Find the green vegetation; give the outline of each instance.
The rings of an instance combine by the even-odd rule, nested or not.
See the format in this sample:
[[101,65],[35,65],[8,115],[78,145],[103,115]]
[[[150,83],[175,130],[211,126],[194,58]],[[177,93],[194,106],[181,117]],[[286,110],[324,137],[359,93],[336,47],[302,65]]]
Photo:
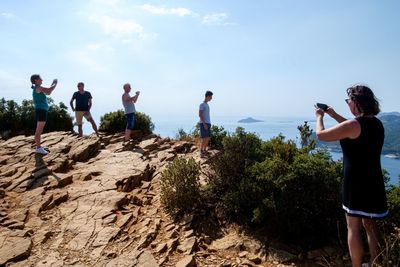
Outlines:
[[[228,132],[222,126],[212,125],[211,128],[211,135],[209,143],[210,148],[220,150],[223,148],[222,141],[228,134]],[[186,140],[184,141],[193,140],[199,138],[200,138],[200,131],[198,125],[196,125],[195,129],[191,132],[190,133],[186,133],[183,129],[178,129],[178,134],[177,132],[176,139],[179,140]]]
[[190,211],[197,207],[201,200],[200,193],[199,177],[200,173],[200,165],[193,159],[186,160],[182,158],[177,158],[170,164],[166,170],[162,172],[161,185],[161,201],[167,211],[173,214],[180,213],[184,213]]
[[385,140],[383,148],[384,153],[400,153],[400,117],[399,115],[383,114],[383,115],[379,117],[384,125],[385,129]]
[[400,206],[400,186],[386,184],[387,186],[387,196],[389,212],[389,215],[386,219],[379,222],[381,228],[383,233],[384,245],[382,249],[381,254],[379,258],[380,266],[400,266]]
[[341,164],[333,161],[325,150],[311,153],[314,144],[310,142],[305,142],[303,148],[299,149],[293,141],[288,141],[281,135],[268,141],[263,141],[254,134],[245,132],[242,128],[238,128],[235,133],[223,140],[223,150],[221,156],[215,160],[214,166],[215,174],[210,180],[210,194],[224,216],[230,220],[239,222],[249,226],[257,228],[266,225],[272,233],[276,233],[282,239],[310,247],[323,243],[336,237],[336,228],[338,220],[343,223],[343,215],[340,209],[339,193],[341,172]]
[[[106,113],[105,115],[100,117],[100,131],[109,133],[113,133],[125,131],[126,125],[126,120],[125,115],[123,110],[118,110],[118,111]],[[154,129],[154,125],[149,116],[145,114],[140,112],[135,112],[135,119],[134,130],[140,130],[146,134],[151,133]]]
[[[342,174],[342,164],[331,159],[329,152],[323,149],[315,149],[315,144],[312,140],[312,131],[306,123],[298,127],[300,132],[301,148],[297,147],[293,140],[285,140],[285,136],[280,135],[267,141],[261,140],[256,134],[245,132],[243,128],[237,128],[234,133],[225,134],[221,138],[222,150],[212,162],[213,173],[209,183],[206,187],[180,190],[185,196],[180,199],[188,199],[195,190],[196,205],[200,205],[198,209],[211,209],[222,221],[239,223],[249,230],[267,233],[268,238],[274,238],[281,241],[299,245],[304,249],[308,250],[322,245],[336,243],[346,244],[346,230],[344,213],[341,208],[340,194]],[[382,252],[382,266],[391,266],[400,260],[400,231],[398,227],[400,223],[400,187],[387,184],[388,205],[391,215],[380,223],[386,245]],[[189,173],[187,169],[174,167],[174,171],[169,172],[169,181],[172,183]],[[170,202],[174,210],[190,212],[183,207]],[[385,182],[390,180],[385,171]],[[200,187],[195,183],[191,183],[192,187]],[[194,134],[186,134],[185,139]],[[170,177],[175,176],[175,180]]]
[[[29,135],[34,133],[36,126],[34,108],[32,100],[23,100],[21,105],[12,100],[5,100],[3,97],[0,101],[0,132],[1,136],[7,138],[22,134]],[[68,112],[67,106],[61,102],[57,106],[51,98],[48,98],[49,108],[47,122],[43,132],[62,131],[72,131],[73,128],[72,119]]]

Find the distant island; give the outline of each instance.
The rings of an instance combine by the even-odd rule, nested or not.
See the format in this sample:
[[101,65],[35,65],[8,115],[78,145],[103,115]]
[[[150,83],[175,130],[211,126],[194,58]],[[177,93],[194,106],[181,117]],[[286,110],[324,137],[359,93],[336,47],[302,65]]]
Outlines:
[[240,123],[249,123],[264,122],[261,120],[257,120],[251,117],[247,117],[249,118],[242,119],[237,122]]

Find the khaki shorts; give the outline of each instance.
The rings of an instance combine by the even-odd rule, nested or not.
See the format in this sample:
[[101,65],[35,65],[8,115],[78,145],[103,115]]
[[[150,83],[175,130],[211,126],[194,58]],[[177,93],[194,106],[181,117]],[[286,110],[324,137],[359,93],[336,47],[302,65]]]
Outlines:
[[87,121],[89,121],[92,117],[89,111],[77,111],[75,112],[76,120],[77,125],[82,125],[83,118],[84,116]]

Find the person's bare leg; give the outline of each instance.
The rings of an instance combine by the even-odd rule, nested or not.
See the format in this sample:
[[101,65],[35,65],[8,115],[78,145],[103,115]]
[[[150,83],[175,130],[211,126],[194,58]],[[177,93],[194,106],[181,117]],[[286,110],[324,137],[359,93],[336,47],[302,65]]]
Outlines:
[[94,120],[92,119],[94,118],[90,118],[89,121],[91,123],[92,127],[95,132],[97,136],[99,136],[97,126]]
[[366,231],[370,255],[371,256],[370,261],[370,265],[372,266],[378,255],[380,247],[381,242],[382,242],[380,233],[376,223],[373,219],[363,218],[362,221],[363,226]]
[[207,145],[207,141],[206,139],[208,138],[201,138],[200,151],[200,155],[202,158],[205,154],[204,151],[205,153],[206,143]]
[[78,132],[80,137],[84,136],[83,135],[82,125],[78,125]]
[[363,250],[361,232],[362,219],[358,217],[353,217],[346,214],[347,227],[348,231],[348,244],[353,267],[361,267],[363,254]]
[[130,140],[131,136],[131,130],[130,129],[126,129],[125,132],[125,136],[124,141],[126,142]]
[[206,153],[207,150],[210,138],[209,137],[205,138],[204,152],[205,151]]
[[44,127],[46,123],[46,121],[38,121],[37,124],[35,132],[35,142],[36,148],[39,148],[41,145],[41,135],[43,131]]

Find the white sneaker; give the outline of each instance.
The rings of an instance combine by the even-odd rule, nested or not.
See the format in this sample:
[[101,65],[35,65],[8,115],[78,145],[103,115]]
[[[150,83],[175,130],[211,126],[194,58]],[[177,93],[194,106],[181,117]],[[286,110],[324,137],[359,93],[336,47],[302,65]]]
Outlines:
[[47,155],[49,152],[44,149],[43,147],[40,147],[36,149],[36,153],[43,154],[43,155]]
[[367,263],[362,263],[362,267],[370,267],[370,265],[367,261]]

